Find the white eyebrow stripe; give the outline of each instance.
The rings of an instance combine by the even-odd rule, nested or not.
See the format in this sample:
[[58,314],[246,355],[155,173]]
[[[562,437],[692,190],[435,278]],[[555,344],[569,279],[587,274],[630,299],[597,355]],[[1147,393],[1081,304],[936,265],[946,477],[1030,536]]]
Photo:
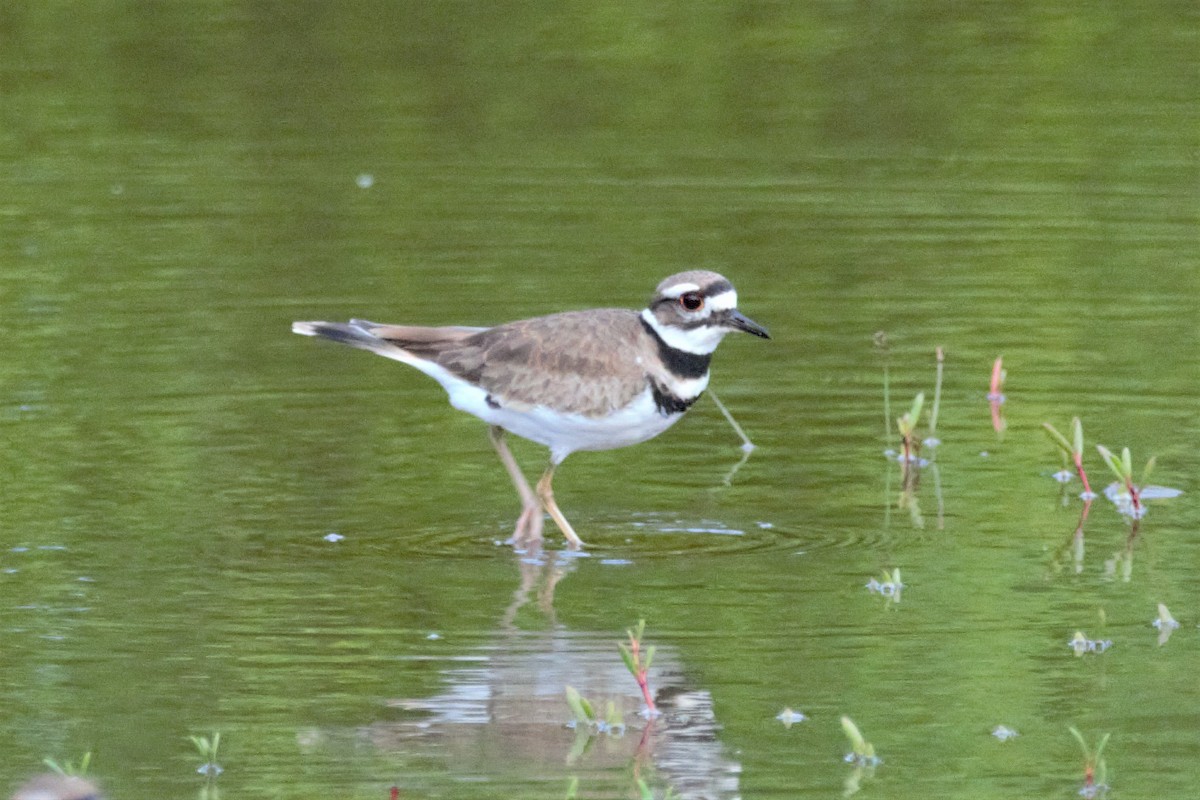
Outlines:
[[667,288],[661,293],[663,297],[670,298],[677,298],[688,292],[696,292],[700,291],[700,287],[696,284],[688,282],[684,282]]
[[709,298],[708,303],[708,307],[714,311],[723,311],[736,309],[737,305],[737,291],[729,290]]

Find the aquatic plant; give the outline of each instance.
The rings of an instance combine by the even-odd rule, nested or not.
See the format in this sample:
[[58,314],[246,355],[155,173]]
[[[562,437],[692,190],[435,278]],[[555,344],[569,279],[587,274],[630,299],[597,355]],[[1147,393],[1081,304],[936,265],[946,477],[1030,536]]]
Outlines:
[[989,386],[988,399],[995,402],[1003,403],[1005,399],[1003,392],[1003,385],[1006,378],[1006,372],[1003,368],[1003,357],[996,357],[993,367]]
[[924,393],[922,392],[916,395],[909,411],[897,418],[896,424],[900,434],[902,447],[901,460],[902,464],[908,464],[916,461],[918,448],[916,436],[916,429],[924,402]]
[[876,349],[883,357],[883,381],[884,423],[885,437],[890,446],[892,431],[892,419],[890,405],[890,377],[889,373],[890,351],[890,341],[885,331],[879,330],[873,336],[873,343]]
[[1043,422],[1043,428],[1052,441],[1057,445],[1066,459],[1070,459],[1074,466],[1076,473],[1082,481],[1084,488],[1083,499],[1088,500],[1093,499],[1097,496],[1092,491],[1082,462],[1083,444],[1083,435],[1081,421],[1075,416],[1072,420],[1072,438],[1070,442],[1048,422]]
[[1108,787],[1106,782],[1107,776],[1106,764],[1102,756],[1102,752],[1110,737],[1110,733],[1105,733],[1098,742],[1094,750],[1090,747],[1081,732],[1075,726],[1069,726],[1068,730],[1080,745],[1085,760],[1084,787],[1079,792],[1081,796],[1091,798],[1100,797],[1107,793]]
[[642,642],[645,626],[645,619],[640,619],[635,629],[627,629],[628,643],[618,643],[624,663],[637,682],[647,707],[645,714],[649,717],[655,717],[659,715],[651,692],[648,685],[648,671],[653,659],[655,650],[653,646],[643,649]]
[[901,580],[899,567],[889,571],[885,569],[881,572],[881,580],[872,577],[865,585],[871,593],[877,593],[887,598],[888,602],[899,602],[901,598],[901,592],[904,586]]
[[78,763],[69,761],[61,763],[51,758],[47,757],[43,759],[43,764],[55,773],[61,776],[70,776],[81,777],[87,775],[92,756],[92,752],[88,750],[80,759]]
[[993,428],[997,434],[1002,434],[1006,428],[1006,422],[1002,413],[1001,406],[1007,401],[1002,389],[1006,378],[1006,372],[1003,367],[1003,356],[997,357],[993,365],[987,398],[989,403]]
[[741,449],[747,454],[755,449],[755,446],[738,422],[734,418],[725,405],[710,388],[706,391],[708,395],[731,426],[736,434],[742,441]]
[[1157,604],[1157,618],[1151,623],[1155,628],[1159,630],[1158,645],[1162,646],[1168,641],[1173,631],[1179,628],[1181,624],[1173,617],[1166,605],[1161,602]]
[[851,752],[844,756],[845,761],[859,766],[870,767],[878,765],[882,761],[876,756],[874,746],[866,741],[857,725],[847,716],[843,715],[839,720],[843,731],[851,745]]
[[1156,460],[1153,456],[1148,460],[1143,470],[1141,487],[1134,483],[1133,476],[1132,460],[1129,448],[1123,448],[1119,460],[1111,450],[1097,443],[1097,450],[1111,470],[1118,479],[1120,484],[1113,484],[1105,488],[1105,496],[1115,504],[1120,512],[1136,520],[1145,515],[1145,508],[1141,501],[1148,499],[1166,499],[1179,496],[1183,491],[1166,487],[1146,485],[1146,481],[1154,466]]
[[221,774],[224,770],[217,762],[218,753],[220,744],[220,733],[215,731],[211,737],[197,736],[193,735],[188,737],[199,754],[204,759],[204,763],[198,768],[197,772],[211,779]]
[[936,437],[936,431],[939,412],[944,370],[944,350],[940,346],[935,349],[936,367],[936,373],[934,393],[934,397],[929,417],[929,435],[924,439],[923,444],[928,447],[934,448],[940,444],[940,440]]
[[606,733],[610,735],[619,736],[625,732],[625,726],[612,700],[608,700],[603,718],[598,716],[595,711],[594,705],[574,688],[568,685],[565,689],[566,699],[575,719],[567,725],[578,730],[582,729],[590,733]]

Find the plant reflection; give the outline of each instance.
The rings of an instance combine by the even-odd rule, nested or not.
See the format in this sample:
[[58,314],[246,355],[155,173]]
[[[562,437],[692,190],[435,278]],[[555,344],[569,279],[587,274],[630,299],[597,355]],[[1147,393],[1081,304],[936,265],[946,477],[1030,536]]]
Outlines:
[[[514,775],[542,777],[561,773],[564,781],[577,776],[582,794],[601,783],[612,784],[614,772],[626,776],[623,790],[643,784],[668,787],[674,797],[719,799],[740,797],[740,763],[730,757],[719,737],[711,694],[688,682],[678,652],[669,645],[658,645],[653,664],[654,700],[662,716],[647,718],[638,714],[644,698],[620,657],[615,632],[574,632],[557,620],[553,598],[558,583],[578,568],[579,560],[556,552],[528,553],[518,559],[519,585],[502,613],[491,641],[449,658],[439,670],[440,690],[429,696],[392,698],[384,703],[396,717],[361,727],[356,733],[379,750],[409,759],[442,761],[457,775],[473,775],[485,780]],[[594,735],[587,725],[570,725],[573,709],[563,697],[568,685],[573,696],[582,696],[610,722],[620,721],[622,735]],[[537,630],[522,612],[535,607],[543,622]]]

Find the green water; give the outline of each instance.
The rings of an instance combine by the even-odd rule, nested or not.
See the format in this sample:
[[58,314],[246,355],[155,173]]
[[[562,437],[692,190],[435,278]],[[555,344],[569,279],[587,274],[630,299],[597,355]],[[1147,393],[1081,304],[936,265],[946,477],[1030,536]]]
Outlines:
[[[1113,797],[1190,797],[1197,783],[1200,496],[1200,15],[1190,3],[686,3],[138,4],[11,3],[0,10],[0,432],[0,754],[0,792],[44,767],[94,752],[92,770],[114,799],[201,795],[206,789],[189,736],[221,731],[222,797],[385,797],[393,784],[408,798],[563,798],[574,776],[581,798],[637,797],[636,778],[685,798],[840,797],[853,773],[837,718],[852,715],[884,761],[860,782],[862,797],[1077,797],[1084,759],[1066,727],[1112,737],[1105,754]],[[713,386],[759,446],[738,471],[738,439],[706,400],[659,440],[628,450],[572,456],[554,480],[559,502],[590,546],[587,556],[528,559],[502,545],[520,508],[478,422],[451,410],[434,382],[400,365],[289,334],[291,320],[359,317],[417,324],[488,324],[572,307],[641,305],[662,276],[693,266],[719,270],[737,283],[743,311],[772,329],[773,341],[731,336],[715,356]],[[1090,445],[1127,446],[1183,497],[1153,505],[1136,533],[1103,497],[1089,510],[1081,553],[1072,542],[1083,504],[1049,477],[1061,466],[1039,424],[1067,426],[1083,418],[1093,485],[1112,480]],[[947,353],[935,459],[907,497],[885,428],[882,374],[888,366],[893,416],[934,383],[934,348]],[[615,644],[640,617],[657,652],[650,679],[669,710],[648,730]],[[566,684],[624,714],[629,731],[585,743],[567,728]],[[995,432],[985,395],[995,357],[1007,367],[1004,433]],[[898,566],[906,584],[898,604],[868,592],[866,581]],[[1183,623],[1164,646],[1151,624],[1160,601]],[[1077,629],[1114,646],[1077,659],[1066,644]],[[514,444],[531,475],[545,463],[540,447]],[[774,717],[787,705],[810,718],[787,729]],[[988,735],[1000,723],[1022,734],[1005,743]]]

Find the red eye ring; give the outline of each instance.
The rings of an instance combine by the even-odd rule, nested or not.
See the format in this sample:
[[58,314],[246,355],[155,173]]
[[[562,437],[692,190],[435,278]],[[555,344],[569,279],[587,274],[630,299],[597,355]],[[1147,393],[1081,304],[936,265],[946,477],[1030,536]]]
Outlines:
[[687,292],[679,297],[679,304],[685,311],[692,312],[696,312],[703,308],[705,300],[702,294],[698,292]]

